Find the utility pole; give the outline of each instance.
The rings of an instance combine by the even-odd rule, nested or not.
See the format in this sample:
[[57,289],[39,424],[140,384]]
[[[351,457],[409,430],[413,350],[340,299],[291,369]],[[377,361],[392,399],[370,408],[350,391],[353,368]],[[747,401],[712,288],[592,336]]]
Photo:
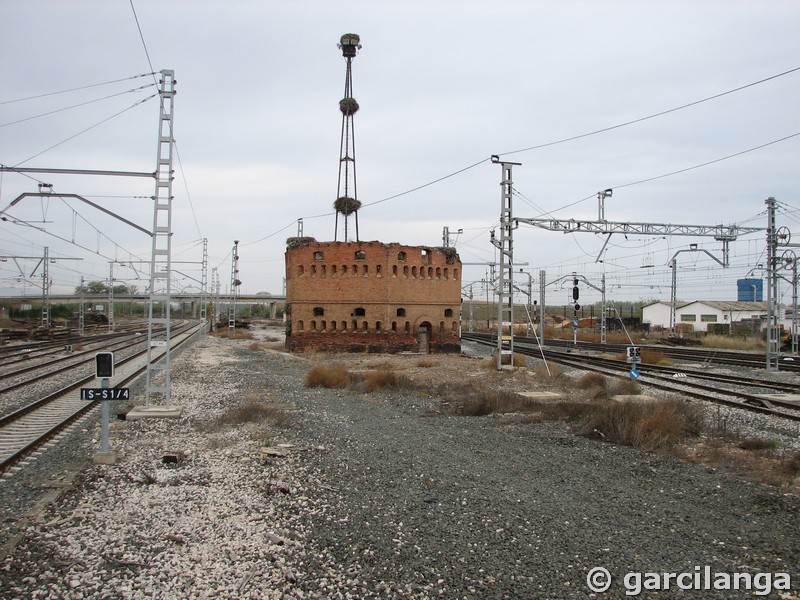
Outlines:
[[236,312],[239,290],[241,283],[238,277],[239,272],[238,265],[238,246],[239,240],[235,240],[232,252],[231,281],[230,286],[230,300],[228,310],[228,334],[230,338],[235,338],[235,324]]
[[[499,293],[497,343],[497,369],[502,370],[502,356],[509,355],[509,368],[513,368],[514,335],[513,298],[514,285],[513,280],[513,227],[514,229],[512,202],[513,196],[513,183],[512,172],[513,166],[522,164],[518,163],[500,161],[499,156],[491,156],[491,161],[496,164],[500,164],[502,169],[501,190],[500,234],[498,240],[492,231],[492,244],[499,250],[498,295]],[[509,327],[509,335],[503,335],[504,327]],[[504,349],[504,342],[508,342],[507,349]]]
[[[171,352],[171,266],[173,158],[174,141],[173,130],[175,83],[174,70],[162,70],[159,84],[160,108],[154,200],[148,307],[148,332],[145,407],[149,407],[152,400],[158,399],[169,406],[171,398],[170,372]],[[155,339],[157,326],[164,326],[164,339]],[[164,353],[158,358],[152,355],[154,346],[164,348]],[[163,309],[163,316],[157,317],[153,314],[159,303]]]
[[775,306],[778,298],[777,265],[777,247],[779,242],[775,219],[776,207],[776,201],[774,197],[769,197],[766,201],[768,218],[767,229],[767,334],[766,367],[767,371],[777,371],[779,367],[780,351],[779,345],[780,341],[780,333]]
[[114,284],[113,269],[114,261],[109,261],[109,273],[108,296],[108,314],[107,318],[108,322],[108,332],[110,333],[115,330],[114,315],[114,290],[113,288]]
[[85,310],[84,287],[84,276],[82,275],[80,280],[79,307],[78,334],[82,336],[84,334],[85,326]]
[[200,316],[203,322],[203,333],[205,333],[207,329],[207,315],[208,297],[207,282],[208,275],[207,271],[208,267],[208,242],[207,238],[203,238],[203,252],[201,276],[201,297]]

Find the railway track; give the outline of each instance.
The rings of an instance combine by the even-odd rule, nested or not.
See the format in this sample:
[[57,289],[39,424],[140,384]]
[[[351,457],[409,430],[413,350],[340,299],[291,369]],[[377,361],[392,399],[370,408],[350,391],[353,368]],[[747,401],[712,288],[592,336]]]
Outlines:
[[[765,353],[724,350],[720,349],[692,348],[659,344],[601,344],[593,342],[584,342],[578,341],[576,345],[572,341],[557,339],[546,339],[546,346],[552,348],[570,348],[583,351],[594,351],[608,353],[624,353],[626,348],[631,345],[636,345],[641,348],[662,354],[676,360],[698,362],[708,365],[727,365],[754,368],[765,368]],[[800,357],[784,356],[780,362],[780,370],[791,372],[800,372]],[[516,343],[519,338],[514,338]]]
[[[14,465],[99,406],[100,401],[88,401],[80,399],[80,389],[96,381],[94,374],[81,375],[65,386],[0,418],[0,473],[6,472]],[[112,387],[123,387],[141,375],[146,369],[147,348],[143,347],[129,356],[118,361],[115,367],[115,376],[111,381]],[[176,328],[172,338],[171,350],[177,350],[189,342],[201,329],[203,325],[187,324],[182,327]],[[160,348],[154,348],[154,361],[159,359],[163,352]]]
[[[791,381],[772,380],[675,366],[641,365],[643,377],[638,380],[642,385],[724,405],[800,421],[800,403],[785,395],[800,395],[800,385]],[[627,376],[630,366],[626,361],[594,356],[564,349],[555,350],[548,347],[541,351],[536,345],[515,340],[515,352],[541,359],[543,354],[547,361],[613,376]],[[489,335],[463,334],[463,339],[491,346],[495,344],[496,339]]]

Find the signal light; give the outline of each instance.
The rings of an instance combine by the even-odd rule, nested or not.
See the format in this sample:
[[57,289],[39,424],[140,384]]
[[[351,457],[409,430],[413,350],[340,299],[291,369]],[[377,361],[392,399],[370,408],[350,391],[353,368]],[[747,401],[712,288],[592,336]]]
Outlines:
[[114,356],[113,352],[101,352],[96,354],[95,358],[96,364],[96,378],[109,378],[114,376]]
[[580,304],[576,303],[575,302],[574,309],[576,313],[580,310]]
[[572,297],[574,301],[577,301],[579,298],[579,288],[576,286],[574,286],[572,292]]

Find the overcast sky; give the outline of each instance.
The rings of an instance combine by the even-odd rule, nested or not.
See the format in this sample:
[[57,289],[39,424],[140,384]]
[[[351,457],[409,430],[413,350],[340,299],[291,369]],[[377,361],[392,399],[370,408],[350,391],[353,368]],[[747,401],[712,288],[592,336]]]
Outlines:
[[[360,239],[438,246],[447,225],[463,262],[484,263],[497,260],[489,233],[499,220],[501,168],[488,160],[493,153],[514,162],[515,217],[596,219],[598,190],[615,189],[605,204],[605,218],[614,221],[766,227],[764,200],[771,195],[781,203],[777,223],[799,233],[800,69],[800,3],[793,1],[440,1],[172,1],[130,0],[0,0],[0,164],[24,167],[155,171],[159,104],[151,71],[174,69],[177,82],[174,125],[179,161],[175,161],[173,244],[177,288],[198,286],[203,237],[208,239],[209,269],[217,266],[223,295],[230,283],[232,242],[240,240],[241,291],[281,293],[286,239],[297,234],[297,218],[303,218],[304,234],[325,241],[334,239],[333,202],[336,198],[345,62],[337,45],[342,33],[358,33],[363,47],[353,62],[353,90],[361,108],[355,117]],[[81,279],[108,278],[110,259],[127,263],[114,267],[115,277],[145,289],[150,249],[149,237],[79,201],[27,197],[8,210],[0,227],[0,256],[39,256],[49,247],[54,292],[71,291]],[[691,243],[720,257],[721,244],[709,238],[612,237],[600,262],[596,262],[606,238],[590,234],[569,235],[523,226],[515,231],[515,260],[538,281],[539,270],[546,270],[548,283],[576,271],[598,285],[606,272],[609,300],[670,299],[670,257]],[[148,229],[152,226],[152,179],[4,173],[0,182],[0,210],[41,183],[52,183],[55,193],[78,194]],[[704,253],[682,253],[678,259],[678,296],[682,299],[736,299],[736,278],[763,273],[765,234],[742,236],[731,248],[731,267],[724,270]],[[34,259],[0,262],[0,294],[40,294],[40,269],[23,284],[38,263]],[[465,266],[463,283],[483,298],[487,266]],[[549,303],[566,302],[567,291],[557,283],[548,289]],[[660,116],[615,127],[737,89],[743,89]],[[600,298],[587,290],[584,303]]]

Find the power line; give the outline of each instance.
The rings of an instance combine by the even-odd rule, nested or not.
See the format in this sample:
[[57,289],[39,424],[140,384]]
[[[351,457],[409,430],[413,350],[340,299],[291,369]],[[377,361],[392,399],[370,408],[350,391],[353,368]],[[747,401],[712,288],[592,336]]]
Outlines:
[[130,0],[130,4],[139,34],[147,59],[149,67],[155,81],[155,71],[153,67],[147,47],[134,5],[133,0]]
[[136,92],[153,86],[156,84],[148,84],[143,86],[142,86],[96,99],[80,103],[39,114],[14,121],[0,124],[0,127],[4,127],[21,123],[72,109],[126,94]]
[[0,105],[2,105],[31,100],[76,91],[117,83],[143,77],[154,75],[154,73],[149,73],[140,74],[125,78],[113,80],[105,82],[77,87],[28,97],[4,101],[0,101]]
[[608,127],[566,138],[508,152],[500,153],[500,156],[504,156],[552,146],[610,131],[665,115],[725,96],[766,82],[795,72],[800,71],[800,66],[775,75],[720,93],[676,107],[663,111]]
[[31,156],[24,160],[17,163],[12,166],[17,167],[75,138],[95,128],[140,105],[159,95],[155,94],[138,101],[129,107],[120,111],[69,137]]

